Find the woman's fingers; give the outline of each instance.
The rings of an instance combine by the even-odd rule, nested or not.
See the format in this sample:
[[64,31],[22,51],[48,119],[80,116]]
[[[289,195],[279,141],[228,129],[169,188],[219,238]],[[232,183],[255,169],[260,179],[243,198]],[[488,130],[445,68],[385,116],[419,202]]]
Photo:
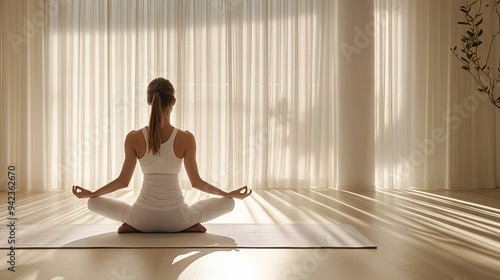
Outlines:
[[73,186],[73,193],[77,194],[82,192],[81,187],[77,186]]
[[83,194],[84,196],[84,191],[85,189],[79,186],[73,186],[72,191],[75,196],[79,198],[82,198]]
[[80,192],[77,186],[73,186],[73,187],[72,191],[75,196],[79,197],[79,195],[81,192],[81,190]]
[[238,198],[242,199],[247,197],[248,196],[252,193],[252,190],[250,189],[246,186],[245,186],[241,188],[237,190],[236,189],[237,194],[237,198]]

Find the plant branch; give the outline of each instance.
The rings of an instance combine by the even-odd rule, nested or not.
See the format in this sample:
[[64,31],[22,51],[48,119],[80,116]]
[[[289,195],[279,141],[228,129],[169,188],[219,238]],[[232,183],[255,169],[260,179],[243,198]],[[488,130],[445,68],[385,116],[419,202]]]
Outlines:
[[[490,102],[500,109],[500,97],[495,96],[495,88],[500,82],[500,63],[499,65],[496,77],[492,71],[493,67],[490,67],[490,60],[494,45],[497,38],[500,34],[500,0],[491,0],[493,5],[486,4],[487,8],[491,6],[491,10],[495,13],[498,20],[498,25],[496,31],[491,38],[490,44],[487,49],[487,58],[483,65],[482,59],[479,55],[482,44],[483,30],[481,26],[484,20],[483,13],[483,0],[478,0],[471,3],[467,2],[460,6],[460,10],[464,15],[464,21],[457,24],[469,26],[462,38],[462,47],[460,51],[464,54],[460,56],[457,51],[457,46],[451,49],[457,60],[462,63],[462,68],[471,75],[476,83],[479,87],[477,90],[488,95]],[[477,7],[476,12],[472,13],[473,8]]]

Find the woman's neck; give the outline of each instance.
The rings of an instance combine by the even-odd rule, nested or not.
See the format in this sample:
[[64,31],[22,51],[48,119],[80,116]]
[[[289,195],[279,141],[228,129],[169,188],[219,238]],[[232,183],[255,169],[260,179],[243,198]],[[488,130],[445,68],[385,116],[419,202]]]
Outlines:
[[170,118],[170,114],[169,112],[165,112],[163,115],[163,123],[162,127],[164,131],[165,129],[169,130],[167,129],[174,127],[171,125]]

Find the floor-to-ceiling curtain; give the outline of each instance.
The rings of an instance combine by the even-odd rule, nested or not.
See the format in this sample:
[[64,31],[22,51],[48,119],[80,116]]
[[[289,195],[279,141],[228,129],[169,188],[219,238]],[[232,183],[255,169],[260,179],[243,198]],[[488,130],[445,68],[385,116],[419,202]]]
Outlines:
[[[443,1],[427,0],[410,1],[406,0],[376,0],[377,31],[376,38],[376,100],[377,120],[376,151],[377,185],[382,188],[392,189],[411,188],[490,188],[496,186],[500,144],[498,133],[500,126],[499,111],[482,95],[477,92],[473,79],[461,69],[461,65],[452,54],[450,48],[460,44],[461,37],[466,31],[465,27],[458,25],[457,21],[463,21],[463,15],[459,10],[463,2],[447,0]],[[492,13],[483,8],[485,39],[489,41],[492,26],[498,28],[498,21]],[[492,55],[493,67],[497,67],[500,56],[500,43],[497,39],[494,45]]]
[[[499,183],[500,127],[499,112],[475,91],[473,80],[463,71],[449,49],[460,42],[460,1],[400,0],[375,0],[375,21],[347,29],[337,23],[338,6],[335,0],[215,0],[199,1],[107,0],[0,0],[0,132],[0,177],[5,190],[7,165],[15,165],[19,190],[64,190],[75,184],[95,189],[118,176],[123,158],[123,141],[126,134],[147,124],[149,109],[145,99],[145,89],[151,79],[160,75],[170,79],[176,88],[178,101],[173,112],[173,125],[194,132],[198,146],[198,160],[202,177],[226,189],[248,184],[255,188],[304,187],[336,187],[338,166],[346,162],[336,157],[343,148],[337,141],[337,124],[345,131],[351,128],[348,118],[337,119],[337,109],[350,105],[349,113],[356,109],[355,104],[338,104],[339,84],[348,82],[367,83],[355,77],[338,81],[339,72],[356,74],[358,69],[341,69],[338,60],[370,52],[370,42],[375,42],[375,105],[376,185],[381,188],[472,188],[493,187]],[[141,176],[138,168],[132,187],[140,188]],[[357,7],[370,0],[344,0]],[[493,59],[499,60],[500,48],[496,43]],[[484,13],[490,28],[494,18]],[[343,101],[350,101],[349,95],[341,91]],[[186,176],[181,174],[182,184],[189,185]],[[341,41],[336,37],[340,30],[343,37]],[[361,125],[352,130],[366,130]]]
[[[156,0],[0,0],[1,124],[1,169],[3,181],[8,165],[16,166],[18,190],[64,190],[75,184],[94,189],[99,187],[118,176],[123,159],[123,142],[127,133],[147,125],[149,113],[145,92],[148,82],[160,76],[170,79],[175,87],[178,101],[172,115],[174,125],[191,132],[196,136],[199,169],[203,178],[223,188],[231,188],[248,185],[254,188],[304,187],[321,188],[334,187],[336,182],[334,163],[335,147],[335,27],[335,0],[302,0],[298,1],[266,0],[245,1],[221,0],[194,1],[174,0],[164,1]],[[131,186],[140,188],[142,177],[138,166]],[[181,177],[183,185],[190,185],[183,173]]]

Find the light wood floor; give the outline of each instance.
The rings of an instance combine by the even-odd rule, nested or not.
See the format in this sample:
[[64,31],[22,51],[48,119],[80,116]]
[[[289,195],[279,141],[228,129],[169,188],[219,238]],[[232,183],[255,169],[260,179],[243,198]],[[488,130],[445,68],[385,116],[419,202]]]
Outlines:
[[[247,249],[236,250],[220,249],[100,249],[16,250],[16,273],[7,271],[7,251],[3,249],[0,255],[0,279],[135,279],[139,280],[158,279],[403,279],[500,279],[500,189],[467,191],[342,191],[282,190],[258,191],[245,201],[237,201],[235,211],[212,222],[217,223],[349,223],[378,245],[378,249],[342,250],[297,249],[293,250]],[[19,193],[17,203],[18,226],[25,224],[110,224],[114,222],[96,216],[86,210],[84,200],[78,200],[68,193],[48,192],[44,193]],[[7,225],[7,194],[0,193],[0,220]],[[135,195],[132,191],[116,195],[124,200],[133,201]],[[1,242],[5,245],[7,237],[1,236]],[[190,199],[196,199],[197,194],[190,194]]]

